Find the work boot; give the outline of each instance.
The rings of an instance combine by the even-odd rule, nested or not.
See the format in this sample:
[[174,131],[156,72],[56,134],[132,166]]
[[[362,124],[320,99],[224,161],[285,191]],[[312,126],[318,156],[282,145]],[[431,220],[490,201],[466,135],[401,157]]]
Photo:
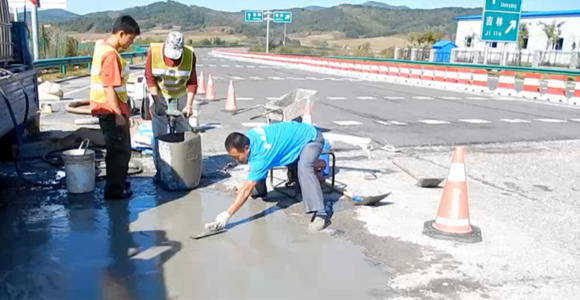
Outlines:
[[327,216],[324,216],[316,215],[311,222],[308,227],[308,231],[313,232],[318,232],[324,229],[330,225],[331,223]]
[[129,198],[133,195],[133,191],[126,189],[121,192],[111,192],[105,191],[104,198],[107,200],[120,200]]

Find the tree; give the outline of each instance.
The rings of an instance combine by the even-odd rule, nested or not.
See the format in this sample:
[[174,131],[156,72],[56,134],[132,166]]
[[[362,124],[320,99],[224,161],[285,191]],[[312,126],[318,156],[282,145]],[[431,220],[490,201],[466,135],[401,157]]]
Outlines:
[[[543,31],[547,38],[547,42],[545,51],[544,56],[550,47],[553,51],[554,50],[557,44],[562,33],[562,29],[561,28],[565,22],[563,21],[558,23],[555,19],[551,24],[548,24],[540,21],[537,25],[541,26]],[[547,59],[550,60],[550,57]]]
[[518,52],[519,50],[518,58],[519,64],[521,67],[522,53],[522,49],[524,48],[526,40],[527,39],[529,38],[529,30],[528,23],[521,23],[520,27],[519,31],[520,29],[518,40]]

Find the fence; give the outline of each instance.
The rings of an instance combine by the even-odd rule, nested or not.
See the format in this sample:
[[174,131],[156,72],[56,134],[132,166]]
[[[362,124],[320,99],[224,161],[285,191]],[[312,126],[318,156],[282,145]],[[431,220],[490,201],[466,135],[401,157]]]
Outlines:
[[[559,68],[580,69],[580,52],[545,51],[532,51],[525,51],[507,52],[505,55],[505,66],[535,67],[548,67]],[[503,65],[504,53],[501,51],[488,50],[487,56],[484,51],[460,49],[454,49],[451,58],[451,62],[464,63],[499,65]]]

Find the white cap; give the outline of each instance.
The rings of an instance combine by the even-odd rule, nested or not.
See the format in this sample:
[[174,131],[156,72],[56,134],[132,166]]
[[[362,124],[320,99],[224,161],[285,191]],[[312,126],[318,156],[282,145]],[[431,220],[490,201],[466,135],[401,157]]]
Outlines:
[[168,58],[173,60],[177,60],[181,58],[183,53],[184,41],[182,33],[177,31],[169,32],[166,38],[164,46],[164,56]]

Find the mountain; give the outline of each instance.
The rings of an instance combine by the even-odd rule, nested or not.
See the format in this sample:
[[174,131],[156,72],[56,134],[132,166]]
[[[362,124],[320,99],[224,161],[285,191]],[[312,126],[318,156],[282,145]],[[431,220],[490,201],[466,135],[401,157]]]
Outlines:
[[372,1],[368,1],[360,5],[362,6],[379,8],[397,10],[409,10],[410,8],[406,6],[392,6],[388,4],[380,2]]
[[[39,10],[38,13],[39,23],[44,24],[48,24],[56,22],[66,21],[74,19],[80,16],[66,10],[58,9],[49,9],[47,10]],[[23,20],[24,16],[24,13],[19,13],[19,20]],[[31,20],[31,16],[30,12],[27,12],[27,20]]]
[[[411,32],[419,32],[431,29],[440,30],[451,36],[455,35],[456,23],[455,16],[481,14],[481,9],[465,8],[415,9],[389,9],[367,6],[345,4],[319,10],[310,10],[305,8],[289,9],[293,14],[293,22],[288,28],[288,33],[301,33],[307,35],[318,32],[331,32],[340,31],[350,38],[387,36],[397,34],[405,34]],[[237,13],[217,11],[193,5],[189,6],[176,1],[169,0],[165,2],[157,2],[149,5],[135,7],[119,11],[109,11],[93,13],[65,21],[53,23],[57,27],[70,32],[109,32],[116,17],[126,14],[133,16],[139,23],[143,31],[155,28],[169,28],[175,25],[180,26],[182,31],[199,30],[214,27],[224,27],[225,32],[245,35],[250,37],[265,36],[265,25],[253,23],[245,23],[242,12]],[[275,24],[272,28],[274,34],[278,34],[282,27]]]
[[326,7],[318,6],[308,6],[303,8],[305,10],[314,11],[318,11],[326,9]]

